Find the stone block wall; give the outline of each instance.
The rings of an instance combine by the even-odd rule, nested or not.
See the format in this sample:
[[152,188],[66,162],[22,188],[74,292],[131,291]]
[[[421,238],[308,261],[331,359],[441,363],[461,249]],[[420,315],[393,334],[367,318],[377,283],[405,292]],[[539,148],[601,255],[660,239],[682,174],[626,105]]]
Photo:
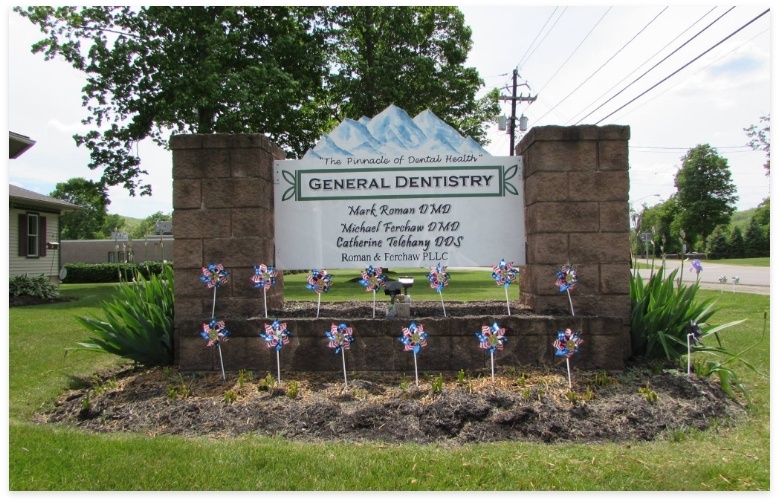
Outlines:
[[564,264],[572,264],[576,269],[579,282],[571,292],[575,315],[602,316],[623,320],[624,356],[629,356],[630,278],[628,141],[631,133],[628,126],[544,126],[531,129],[516,147],[516,155],[523,156],[526,231],[527,235],[526,266],[521,279],[521,300],[537,313],[554,314],[570,313],[568,296],[554,285],[556,271]]
[[[225,320],[230,331],[240,320],[259,315],[263,308],[261,291],[255,289],[250,279],[257,264],[272,265],[275,260],[273,172],[273,160],[285,158],[284,152],[262,135],[215,135],[172,136],[170,144],[173,155],[173,225],[176,244],[173,255],[175,284],[174,347],[176,362],[190,369],[211,370],[215,369],[212,352],[204,350],[204,340],[200,337],[201,323],[210,321],[213,302],[213,291],[200,281],[201,267],[220,262],[230,274],[227,284],[217,289],[215,312],[217,318]],[[281,308],[283,304],[283,277],[279,274],[277,285],[268,292],[268,308]]]

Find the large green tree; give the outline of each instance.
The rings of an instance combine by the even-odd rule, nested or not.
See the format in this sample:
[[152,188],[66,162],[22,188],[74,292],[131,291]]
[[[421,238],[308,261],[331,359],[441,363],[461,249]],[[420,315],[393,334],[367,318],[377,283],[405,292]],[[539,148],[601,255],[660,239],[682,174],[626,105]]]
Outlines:
[[81,206],[82,209],[64,214],[60,218],[60,229],[62,239],[74,240],[81,239],[101,239],[109,236],[114,227],[120,228],[124,226],[124,219],[116,215],[108,215],[107,208],[110,203],[106,189],[101,183],[79,178],[72,178],[65,182],[57,183],[54,190],[49,195]]
[[172,214],[159,211],[141,220],[129,229],[129,237],[133,239],[139,239],[156,234],[156,225],[158,221],[168,221],[172,220]]
[[372,117],[393,103],[413,116],[428,108],[464,135],[469,135],[482,144],[486,136],[485,123],[496,120],[499,111],[499,89],[494,89],[478,100],[475,95],[484,84],[475,68],[464,66],[472,46],[471,30],[465,23],[463,14],[455,7],[410,6],[406,7],[372,6],[341,6],[328,8],[325,18],[328,31],[334,71],[328,78],[332,101],[335,105],[337,119]]
[[82,99],[89,116],[83,121],[93,128],[73,138],[90,150],[90,169],[103,169],[102,184],[123,186],[132,194],[151,194],[151,187],[143,182],[136,143],[146,138],[166,147],[169,134],[264,133],[293,159],[300,156],[342,119],[372,116],[393,103],[413,115],[427,108],[464,134],[482,142],[486,134],[485,124],[499,114],[497,89],[478,100],[475,95],[483,83],[475,69],[463,66],[472,44],[471,33],[458,9],[451,7],[332,7],[206,6],[184,7],[54,7],[38,6],[13,9],[40,27],[45,37],[32,47],[49,59],[59,56],[87,75]]
[[762,126],[754,125],[744,129],[750,140],[747,144],[749,146],[754,150],[763,150],[766,154],[766,161],[764,165],[766,176],[770,176],[770,114],[760,117],[760,122]]
[[705,243],[708,237],[717,225],[728,224],[735,209],[736,195],[736,188],[732,180],[727,160],[719,155],[716,150],[707,144],[703,144],[690,149],[682,159],[682,166],[675,176],[676,195],[679,207],[679,224],[686,233],[686,241],[689,251],[693,249],[693,244],[698,240]]
[[[655,244],[655,253],[659,255],[664,254],[681,252],[680,235],[681,228],[678,221],[680,211],[676,193],[667,200],[652,206],[643,206],[639,218],[638,237],[642,233],[652,233],[652,240]],[[645,253],[646,243],[640,243],[639,253]],[[652,252],[651,243],[648,250]]]

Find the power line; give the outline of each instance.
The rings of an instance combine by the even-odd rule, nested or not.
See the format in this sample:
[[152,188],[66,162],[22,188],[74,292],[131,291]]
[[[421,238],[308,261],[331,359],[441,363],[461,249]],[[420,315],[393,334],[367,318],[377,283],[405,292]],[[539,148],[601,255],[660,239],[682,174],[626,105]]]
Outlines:
[[766,8],[766,10],[751,20],[705,51],[654,85],[619,108],[595,123],[596,125],[627,106],[675,75],[688,66],[702,57],[706,54],[720,45],[763,16],[771,10]]
[[[714,7],[680,33],[660,49],[638,66],[632,71],[618,82],[598,97],[573,115],[573,117],[576,117],[582,113],[627,79],[664,50],[702,20],[718,7]],[[575,123],[576,124],[580,123],[586,116]]]
[[[550,81],[554,79],[556,76],[568,62],[592,33],[595,29],[610,11],[613,7],[609,7],[603,15],[595,24],[588,33],[582,40],[579,44],[572,52],[569,56],[562,64],[547,82],[542,86],[540,91],[536,94],[540,94],[543,89],[548,85]],[[541,118],[537,119],[540,120]]]
[[734,9],[736,7],[731,7],[730,9],[721,15],[697,33],[668,55],[630,83],[610,98],[589,113],[577,122],[577,124],[585,119],[594,113],[619,95],[645,76],[658,66],[664,62],[713,25]]
[[581,89],[581,87],[585,84],[619,54],[643,32],[664,12],[669,8],[667,6],[642,28],[626,43],[618,50],[605,62],[587,78],[579,84],[573,87],[570,93],[557,103],[553,108],[555,108],[560,105],[570,97],[575,92]]
[[[534,39],[531,43],[526,50],[525,54],[520,58],[520,62],[518,63],[516,67],[520,68],[524,62],[524,59],[530,49],[543,31],[546,26],[554,15],[556,11],[557,11],[559,7],[555,7],[555,8],[547,20],[539,31]],[[560,17],[562,17],[562,15],[565,11],[564,10]],[[540,45],[543,41],[543,40],[538,44]],[[545,35],[544,40],[546,37]],[[559,17],[558,20],[559,22]]]

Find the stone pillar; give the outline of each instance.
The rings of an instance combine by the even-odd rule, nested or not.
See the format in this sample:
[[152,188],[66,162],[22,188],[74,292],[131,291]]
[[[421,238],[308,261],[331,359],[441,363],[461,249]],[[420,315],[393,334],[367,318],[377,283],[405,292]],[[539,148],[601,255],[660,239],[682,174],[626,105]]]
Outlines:
[[556,272],[562,265],[569,263],[575,266],[579,282],[571,293],[576,316],[603,316],[623,319],[624,357],[630,354],[629,320],[630,316],[629,278],[630,274],[628,143],[630,132],[629,126],[544,126],[531,129],[516,147],[516,155],[523,157],[524,173],[525,220],[527,237],[526,266],[521,279],[521,301],[540,314],[570,314],[568,297],[555,286]]
[[[215,352],[204,349],[205,341],[200,337],[201,323],[210,321],[213,301],[213,291],[200,281],[201,267],[220,262],[230,273],[228,283],[217,291],[215,316],[226,321],[228,329],[240,332],[248,317],[263,316],[262,293],[255,289],[250,279],[256,264],[272,265],[275,261],[275,241],[273,175],[273,161],[285,157],[285,153],[262,135],[184,135],[171,137],[170,146],[173,153],[173,215],[175,284],[174,347],[177,363],[185,370],[218,370],[219,362]],[[283,305],[283,279],[279,272],[278,285],[268,292],[268,309],[281,309]],[[229,341],[222,350],[232,352]]]

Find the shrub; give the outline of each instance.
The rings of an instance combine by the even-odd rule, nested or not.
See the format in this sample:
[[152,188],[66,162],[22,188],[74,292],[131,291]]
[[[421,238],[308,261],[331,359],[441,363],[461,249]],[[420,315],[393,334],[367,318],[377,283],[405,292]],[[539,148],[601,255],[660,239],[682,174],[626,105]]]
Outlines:
[[122,281],[114,298],[101,304],[107,322],[85,317],[77,317],[78,321],[95,335],[86,342],[78,343],[80,348],[114,354],[141,364],[160,365],[168,365],[173,363],[172,335],[173,331],[173,271],[171,265],[165,264],[161,275],[152,275],[148,280],[142,277],[132,282]]
[[163,262],[157,261],[147,261],[138,265],[131,263],[101,263],[97,264],[85,263],[70,263],[66,265],[67,274],[63,282],[70,284],[95,283],[115,283],[121,280],[130,280],[134,278],[143,277],[147,279],[154,275],[159,275],[163,273]]
[[30,276],[25,274],[15,276],[9,280],[9,295],[13,297],[28,295],[44,299],[54,299],[59,297],[59,288],[48,280],[44,274],[37,276]]

